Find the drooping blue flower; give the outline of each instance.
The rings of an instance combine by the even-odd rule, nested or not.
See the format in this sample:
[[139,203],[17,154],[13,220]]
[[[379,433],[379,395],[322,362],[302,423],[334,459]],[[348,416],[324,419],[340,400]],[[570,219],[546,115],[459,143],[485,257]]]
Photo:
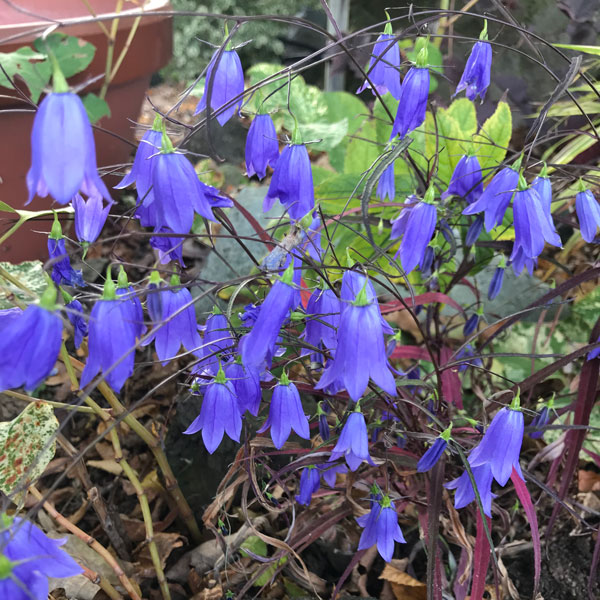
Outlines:
[[242,421],[234,386],[226,377],[222,369],[219,369],[217,375],[206,387],[200,414],[183,433],[188,434],[194,434],[201,430],[203,441],[208,452],[212,454],[220,444],[225,432],[234,441],[239,442],[242,425]]
[[310,435],[308,419],[304,413],[299,393],[296,387],[288,378],[284,372],[278,384],[274,387],[268,417],[264,424],[258,432],[261,433],[270,428],[271,437],[276,448],[281,449],[289,437],[292,430],[296,432],[301,438],[309,439]]
[[583,187],[583,184],[580,184],[580,190],[576,195],[575,207],[580,226],[581,235],[586,242],[591,243],[595,240],[598,227],[600,227],[600,207],[592,191]]
[[192,352],[198,349],[202,343],[199,335],[193,301],[190,291],[184,287],[176,288],[181,286],[180,278],[173,274],[170,283],[172,289],[165,289],[160,292],[162,308],[161,323],[154,331],[155,350],[160,361],[165,365],[176,356],[182,345],[187,351]]
[[419,264],[419,268],[421,272],[424,277],[429,277],[432,273],[433,263],[435,259],[435,251],[429,244],[425,249],[423,256]]
[[533,181],[531,186],[538,194],[545,214],[551,217],[552,189],[551,179],[548,177],[546,164],[544,163],[540,174]]
[[479,41],[474,44],[468,59],[463,74],[453,96],[465,89],[467,98],[473,102],[478,94],[483,102],[487,89],[490,83],[490,76],[492,57],[492,51],[490,43],[487,40],[487,21]]
[[376,544],[377,540],[377,523],[381,508],[380,501],[382,496],[379,489],[376,485],[371,488],[369,499],[370,509],[368,513],[356,518],[358,525],[363,528],[357,550],[364,550],[369,548]]
[[228,48],[223,51],[217,49],[212,57],[207,69],[203,95],[197,106],[194,115],[207,109],[207,103],[210,93],[210,109],[216,113],[217,120],[222,127],[235,113],[240,110],[243,102],[244,84],[244,74],[239,57],[236,51]]
[[493,478],[503,487],[510,477],[513,467],[520,473],[519,458],[523,438],[524,426],[523,413],[518,407],[518,398],[510,406],[518,408],[502,408],[495,416],[479,444],[469,455],[469,462],[473,468],[485,464],[489,464]]
[[79,191],[89,196],[101,196],[110,202],[110,195],[104,183],[98,175],[94,140],[91,126],[84,106],[78,95],[67,91],[61,93],[49,93],[41,102],[35,115],[31,136],[32,162],[26,178],[29,194],[27,205],[37,195],[43,197],[49,194],[60,204],[67,204]]
[[[401,96],[401,80],[400,76],[401,60],[399,47],[396,39],[392,32],[391,24],[387,23],[383,34],[378,37],[374,46],[367,70],[367,74],[369,78],[379,95],[384,95],[389,91],[393,97],[399,100]],[[356,92],[358,94],[367,89],[371,89],[374,95],[371,84],[366,79]]]
[[85,281],[83,280],[82,271],[73,269],[70,262],[69,256],[66,250],[64,237],[58,239],[48,236],[48,250],[49,256],[52,266],[51,276],[56,285],[64,284],[75,287],[81,287],[85,286]]
[[79,300],[74,299],[62,289],[63,296],[65,303],[66,315],[73,327],[74,331],[74,342],[75,348],[80,348],[81,343],[88,333],[88,327],[86,319],[85,319],[83,307]]
[[477,215],[469,227],[466,234],[465,239],[465,244],[467,247],[475,244],[481,233],[483,228],[484,223],[484,219],[483,215]]
[[427,472],[435,466],[443,454],[447,446],[451,433],[451,426],[440,434],[418,462],[417,467],[417,472]]
[[447,190],[442,196],[442,200],[452,195],[463,197],[470,205],[480,197],[483,192],[483,179],[480,164],[476,155],[467,154],[461,157],[454,170]]
[[324,413],[320,413],[319,416],[318,426],[319,430],[319,435],[323,441],[328,441],[330,437],[330,432],[327,414]]
[[[491,507],[492,499],[497,496],[491,492],[492,479],[493,480],[491,467],[489,463],[483,463],[478,466],[472,466],[472,472],[476,487],[479,494],[484,512],[489,517],[491,517]],[[448,489],[456,489],[454,505],[456,509],[463,508],[475,500],[475,492],[468,472],[466,469],[459,478],[443,485]]]
[[49,256],[49,260],[52,266],[51,278],[57,286],[63,284],[77,287],[81,287],[85,286],[81,270],[76,270],[72,268],[69,256],[66,250],[64,238],[62,234],[62,229],[56,213],[55,212],[53,225],[47,243]]
[[211,206],[206,196],[193,166],[185,155],[171,151],[158,153],[154,158],[153,179],[154,201],[156,211],[157,227],[166,227],[175,233],[182,234],[187,234],[192,226],[195,212],[209,220],[216,221]]
[[181,267],[185,267],[182,254],[184,238],[180,236],[171,235],[165,235],[173,232],[165,227],[161,227],[154,232],[161,235],[155,235],[150,238],[150,246],[156,249],[159,255],[159,262],[162,264],[167,264],[172,261],[178,262]]
[[225,367],[225,373],[227,377],[233,385],[237,396],[240,412],[243,414],[246,410],[257,417],[262,397],[262,393],[259,374],[256,369],[247,367],[241,362],[241,357],[239,357],[229,362]]
[[86,201],[77,193],[72,202],[75,212],[75,229],[78,240],[84,244],[91,244],[97,239],[105,223],[112,204],[108,202],[105,207],[101,196],[92,196]]
[[153,178],[153,170],[155,163],[154,159],[161,149],[162,131],[163,122],[161,116],[156,115],[152,129],[145,132],[138,146],[131,170],[114,189],[123,189],[135,183],[138,197],[138,203],[146,207],[150,206],[154,201]]
[[344,474],[348,472],[347,465],[343,463],[339,463],[329,460],[327,462],[317,465],[323,482],[330,487],[335,487],[337,476],[339,474]]
[[[306,326],[304,334],[304,338],[307,343],[315,347],[327,349],[333,354],[337,345],[337,332],[340,321],[340,301],[332,290],[327,288],[325,289],[315,289],[312,293],[308,301],[306,308]],[[303,355],[310,353],[309,349],[304,348],[302,351]]]
[[234,349],[235,341],[229,330],[229,325],[225,316],[215,307],[212,314],[208,317],[203,328],[204,332],[204,336],[200,350],[194,354],[200,359],[200,363],[194,368],[194,372],[198,372],[199,369],[204,369],[211,373],[215,373],[221,360],[227,360]]
[[476,312],[469,316],[465,323],[463,327],[463,335],[466,337],[470,336],[478,327],[481,316],[480,312]]
[[483,367],[483,362],[480,356],[476,355],[476,352],[471,344],[467,344],[460,349],[457,353],[455,357],[455,361],[461,363],[458,367],[458,371],[462,372],[466,371],[468,367]]
[[501,265],[497,267],[492,276],[489,287],[488,292],[488,298],[490,301],[495,299],[498,295],[502,288],[505,270],[505,265]]
[[353,302],[360,291],[364,288],[366,293],[367,300],[375,305],[379,314],[383,332],[386,334],[392,334],[395,332],[383,317],[380,310],[376,292],[370,280],[363,274],[355,270],[349,270],[344,273],[341,286],[340,294],[342,307],[346,304]]
[[354,410],[348,417],[340,434],[338,441],[332,451],[330,458],[331,462],[343,457],[351,470],[354,471],[361,465],[364,460],[373,465],[368,449],[369,443],[366,423],[363,414],[358,410]]
[[249,367],[262,368],[265,361],[269,364],[272,358],[282,325],[288,317],[290,312],[299,304],[299,291],[292,285],[293,273],[293,265],[290,265],[283,274],[273,285],[266,297],[251,330],[240,342],[241,352],[243,363]]
[[427,65],[427,49],[423,48],[418,54],[416,66],[410,68],[402,83],[397,113],[394,122],[390,138],[391,140],[398,134],[402,138],[425,122],[426,110],[430,84],[430,74]]
[[485,227],[488,232],[494,227],[501,224],[505,213],[516,190],[519,179],[519,174],[518,170],[520,163],[520,158],[513,167],[506,167],[500,170],[492,179],[478,199],[463,210],[461,214],[470,215],[484,212]]
[[[587,360],[592,360],[600,356],[600,346],[598,346],[592,350],[588,353],[586,361]],[[595,342],[600,345],[600,338]]]
[[9,317],[3,318],[0,340],[0,391],[22,387],[27,391],[31,391],[41,384],[50,374],[56,363],[61,344],[63,322],[55,310],[56,292],[54,285],[50,284],[40,300],[40,305],[30,305],[20,313],[11,313]]
[[386,201],[386,197],[390,201],[394,200],[395,196],[395,184],[394,163],[391,163],[383,172],[379,179],[376,192],[376,196],[382,201]]
[[561,239],[556,232],[550,216],[545,213],[539,196],[533,188],[527,188],[526,182],[521,178],[518,189],[515,193],[513,201],[513,209],[515,236],[513,250],[513,256],[520,247],[527,258],[535,259],[540,255],[546,242],[558,247],[562,247]]
[[139,220],[141,226],[146,227],[152,227],[159,231],[162,228],[158,226],[157,207],[157,203],[152,202],[151,204],[147,206],[140,202],[136,207],[134,217]]
[[14,319],[15,319],[22,315],[23,311],[20,307],[13,307],[8,309],[0,309],[0,332]]
[[403,535],[398,523],[398,515],[393,503],[389,497],[384,495],[380,503],[381,510],[377,519],[376,528],[376,534],[377,548],[380,555],[386,562],[390,562],[393,557],[395,542],[406,543]]
[[312,494],[318,490],[320,486],[320,477],[319,472],[315,465],[309,465],[303,469],[300,479],[299,490],[299,494],[295,496],[296,500],[299,504],[307,506],[311,504]]
[[[437,210],[436,206],[433,202],[434,194],[434,190],[431,186],[426,192],[424,200],[414,205],[410,210],[403,228],[404,231],[400,247],[395,256],[400,255],[401,264],[406,274],[410,273],[418,264],[422,262],[427,248],[433,236],[435,230],[437,219]],[[390,237],[398,233],[399,227],[396,227],[395,232],[393,228]]]
[[111,278],[109,269],[105,283],[103,297],[94,304],[90,315],[88,341],[89,355],[81,377],[80,385],[82,389],[89,384],[99,371],[103,371],[106,381],[113,390],[118,393],[127,379],[132,375],[134,367],[134,354],[136,339],[136,327],[131,317],[131,307],[126,301],[117,299],[114,283]]
[[301,143],[296,143],[292,139],[292,144],[285,146],[275,167],[268,191],[263,203],[263,211],[268,213],[277,198],[286,209],[293,220],[298,221],[314,208],[314,190],[311,163],[306,146]]
[[[394,377],[388,365],[380,313],[376,298],[370,298],[365,285],[351,302],[343,302],[337,338],[337,345],[334,356],[328,363],[316,387],[318,389],[326,389],[332,386],[344,386],[352,399],[358,401],[367,387],[370,378],[385,391],[392,396],[396,396],[396,386]],[[342,278],[350,277],[347,271]]]
[[68,540],[50,538],[40,529],[32,523],[19,517],[10,517],[3,514],[1,518],[2,523],[0,530],[0,597],[7,600],[47,600],[49,593],[48,578],[67,578],[83,573],[83,569],[61,547]]
[[542,438],[545,432],[545,428],[548,423],[550,419],[551,413],[551,407],[548,405],[544,405],[539,412],[530,423],[530,427],[534,429],[529,433],[529,437],[533,439],[538,439]]
[[251,177],[256,174],[261,180],[265,177],[267,166],[274,168],[279,158],[279,143],[277,137],[275,126],[269,113],[257,114],[252,121],[247,136],[245,150],[245,157],[247,176]]

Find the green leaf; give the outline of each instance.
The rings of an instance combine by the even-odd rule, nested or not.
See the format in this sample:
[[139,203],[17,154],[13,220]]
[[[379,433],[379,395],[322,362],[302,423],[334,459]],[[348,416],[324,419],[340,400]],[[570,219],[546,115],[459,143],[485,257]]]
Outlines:
[[463,135],[458,123],[449,113],[447,110],[441,109],[436,113],[434,124],[437,128],[438,150],[438,178],[447,186],[458,162],[467,149],[464,142],[462,141]]
[[17,211],[9,205],[2,201],[0,201],[0,211],[5,212],[9,212],[16,213]]
[[[50,75],[50,69],[45,55],[34,52],[30,47],[23,47],[11,53],[0,53],[0,63],[8,76],[13,79],[17,76],[23,80],[29,90],[33,102],[37,102],[44,88],[49,81]],[[0,86],[9,88],[13,87],[4,72],[0,72]]]
[[600,56],[600,46],[585,45],[563,44],[557,43],[553,45],[556,47],[580,52],[593,55]]
[[448,115],[455,119],[459,126],[462,138],[468,141],[477,131],[477,117],[474,103],[465,98],[459,98],[450,105],[447,110]]
[[348,120],[344,119],[333,123],[316,122],[314,123],[301,123],[300,128],[304,141],[321,140],[317,143],[310,144],[309,148],[318,151],[330,151],[344,140],[348,130]]
[[[14,264],[7,262],[0,262],[0,266],[13,276],[17,278],[31,290],[38,295],[41,295],[48,285],[44,276],[43,265],[42,261],[26,261],[19,264]],[[13,307],[14,303],[8,299],[9,295],[13,295],[25,302],[31,302],[32,297],[22,291],[11,284],[6,282],[0,276],[0,281],[4,287],[0,292],[0,309],[9,308]]]
[[92,93],[88,93],[82,100],[89,119],[92,124],[96,123],[105,116],[110,117],[111,113],[108,105],[105,100]]
[[44,40],[39,38],[34,41],[34,46],[38,52],[48,55],[51,51],[58,61],[61,69],[64,75],[67,79],[87,68],[91,62],[95,53],[95,49],[94,45],[86,41],[76,37],[66,35],[62,33],[52,33]]
[[377,136],[376,125],[373,120],[365,120],[361,126],[356,132],[356,137],[350,139],[347,146],[344,164],[344,173],[360,173],[368,170],[373,163],[385,148],[377,143]]
[[287,556],[283,556],[276,562],[272,562],[268,567],[255,581],[255,585],[260,587],[264,586],[268,584],[272,578],[277,568],[287,562]]
[[376,99],[373,111],[373,115],[375,119],[377,135],[376,138],[379,143],[384,145],[388,143],[391,135],[393,120],[396,115],[399,102],[389,94],[386,94],[383,98],[385,106],[389,111],[392,117],[392,121],[390,118],[382,103],[379,99]]
[[55,446],[54,437],[59,425],[51,406],[44,402],[32,402],[16,418],[11,421],[0,423],[0,490],[10,497],[16,489],[23,490],[13,494],[11,500],[21,507],[27,488],[41,476],[55,454]]
[[247,550],[256,555],[263,557],[267,557],[268,551],[266,543],[256,535],[251,535],[241,544],[240,549],[240,553],[245,556],[250,556],[243,550]]
[[509,105],[502,101],[498,103],[495,113],[488,118],[474,137],[474,144],[484,177],[490,176],[495,168],[502,162],[506,155],[507,149],[511,138],[512,128],[512,119]]

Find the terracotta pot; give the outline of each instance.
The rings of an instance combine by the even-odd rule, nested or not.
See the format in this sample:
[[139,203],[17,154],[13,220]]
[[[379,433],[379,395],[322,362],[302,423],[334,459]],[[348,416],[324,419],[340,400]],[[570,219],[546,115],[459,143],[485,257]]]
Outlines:
[[[99,169],[128,162],[133,149],[134,131],[132,123],[138,116],[152,74],[168,63],[172,52],[172,19],[165,16],[152,16],[152,11],[169,9],[168,0],[153,0],[145,4],[149,15],[142,18],[126,56],[107,93],[106,100],[111,110],[111,117],[102,119],[95,130],[96,149]],[[30,165],[30,135],[34,112],[1,112],[7,109],[28,109],[15,91],[2,88],[0,93],[13,98],[0,98],[0,129],[2,136],[0,147],[0,199],[16,208],[23,208],[27,197],[25,177]],[[10,52],[30,43],[38,36],[40,28],[48,24],[43,17],[52,20],[89,16],[84,3],[79,0],[13,0],[24,12],[19,11],[0,1],[0,52]],[[30,221],[0,247],[0,261],[16,262],[47,258],[47,233],[50,229],[51,221]],[[79,84],[104,73],[108,40],[96,22],[61,27],[57,30],[86,40],[96,47],[94,59],[86,71],[68,80],[73,84]],[[135,19],[124,11],[119,23],[114,56],[118,57]],[[96,15],[114,13],[118,0],[87,0]],[[52,197],[36,198],[27,208],[34,211],[52,206]],[[0,232],[4,232],[13,222],[7,213],[0,213]],[[102,84],[101,80],[85,88],[85,92],[98,92]],[[108,176],[105,181],[109,187],[116,183],[117,178]],[[124,7],[140,8],[129,2],[125,2]],[[105,21],[105,26],[110,27],[112,21]]]

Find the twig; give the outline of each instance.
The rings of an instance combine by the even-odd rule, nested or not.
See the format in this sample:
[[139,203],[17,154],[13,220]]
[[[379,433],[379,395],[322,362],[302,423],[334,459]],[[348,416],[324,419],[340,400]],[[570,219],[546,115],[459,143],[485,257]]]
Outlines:
[[88,568],[84,565],[79,565],[84,569],[83,575],[89,580],[93,583],[99,586],[106,594],[112,600],[123,600],[122,596],[112,585],[107,579],[100,574]]

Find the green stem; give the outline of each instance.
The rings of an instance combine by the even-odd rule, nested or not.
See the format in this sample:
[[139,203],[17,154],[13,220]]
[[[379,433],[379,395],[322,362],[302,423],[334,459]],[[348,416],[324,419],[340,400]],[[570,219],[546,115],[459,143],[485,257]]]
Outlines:
[[[110,32],[107,43],[107,50],[104,81],[98,96],[102,99],[104,99],[108,90],[108,87],[111,81],[111,73],[113,65],[114,53],[117,31],[118,33],[119,17],[112,20]],[[123,0],[118,0],[114,13],[120,13],[123,5]]]
[[6,240],[21,227],[22,224],[26,222],[27,221],[23,217],[19,217],[19,218],[15,224],[7,231],[1,236],[0,237],[0,244],[1,244]]
[[[75,406],[60,402],[36,398],[27,395],[22,393],[9,390],[5,390],[3,394],[18,400],[31,403],[32,402],[41,402],[55,408],[90,414],[94,414],[97,412],[90,407],[84,406]],[[107,412],[105,410],[99,407],[101,411]]]

